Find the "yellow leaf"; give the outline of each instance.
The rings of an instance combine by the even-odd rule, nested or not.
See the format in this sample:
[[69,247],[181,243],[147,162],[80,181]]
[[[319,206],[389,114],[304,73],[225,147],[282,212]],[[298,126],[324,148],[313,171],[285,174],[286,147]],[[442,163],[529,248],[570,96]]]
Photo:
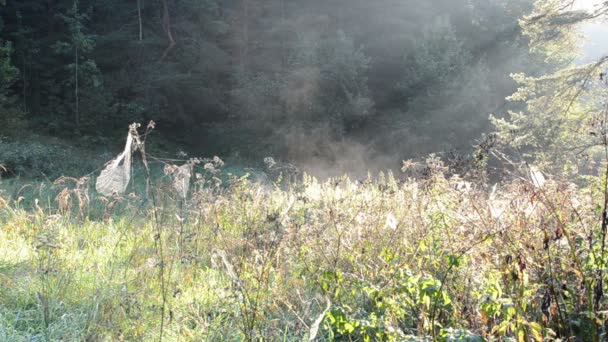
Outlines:
[[543,340],[542,329],[541,325],[535,322],[534,322],[529,323],[529,324],[534,341],[538,342],[542,342]]
[[526,334],[525,335],[525,330],[523,329],[519,329],[518,332],[518,342],[526,342],[525,336]]

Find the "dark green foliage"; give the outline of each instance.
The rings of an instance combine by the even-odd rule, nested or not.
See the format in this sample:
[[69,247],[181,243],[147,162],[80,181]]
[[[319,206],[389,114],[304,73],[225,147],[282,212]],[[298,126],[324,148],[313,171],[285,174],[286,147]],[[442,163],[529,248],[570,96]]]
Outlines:
[[240,122],[259,135],[268,134],[284,149],[265,152],[284,154],[288,153],[293,157],[306,157],[296,150],[314,148],[308,143],[302,141],[303,145],[289,143],[299,135],[311,136],[324,135],[324,141],[338,140],[349,132],[357,128],[367,118],[373,115],[373,104],[367,84],[367,75],[370,60],[365,55],[361,47],[356,47],[354,41],[340,30],[321,40],[314,40],[309,37],[301,37],[290,52],[287,65],[282,71],[271,74],[261,71],[248,71],[243,67],[236,72],[236,87],[231,93],[235,105],[234,111],[241,114]]
[[100,72],[94,60],[87,57],[93,50],[95,46],[95,36],[84,32],[86,23],[89,19],[89,15],[81,12],[80,5],[78,0],[74,0],[72,6],[64,13],[57,16],[67,29],[67,40],[60,40],[51,46],[52,50],[59,56],[65,59],[67,63],[64,67],[70,77],[60,83],[65,93],[72,94],[73,102],[71,110],[73,114],[73,123],[76,131],[79,131],[81,126],[81,95],[90,95],[82,97],[89,106],[84,108],[89,110],[89,112],[94,112],[96,108],[100,109],[106,107],[103,102],[95,101],[97,97],[93,93],[98,93],[102,85]]
[[4,42],[0,38],[0,134],[9,134],[13,129],[18,128],[22,125],[22,114],[15,104],[16,100],[9,88],[16,82],[19,70],[11,63],[11,56],[13,52],[13,48],[11,42]]
[[13,48],[11,42],[2,42],[0,46],[0,57],[3,57],[0,60],[0,90],[3,97],[1,102],[5,103],[7,101],[6,96],[7,96],[8,88],[14,83],[16,79],[18,74],[18,69],[11,64],[11,56],[13,52]]
[[[313,109],[309,110],[315,119],[324,118],[331,123],[335,130],[342,132],[349,131],[355,127],[368,116],[372,115],[374,103],[370,97],[367,82],[367,74],[369,70],[370,59],[365,54],[362,47],[357,47],[355,42],[341,30],[319,42],[303,42],[294,58],[294,75],[301,70],[307,71],[318,77],[310,105]],[[291,84],[287,88],[291,90]]]
[[92,159],[84,155],[84,153],[72,147],[52,141],[44,141],[39,137],[31,137],[31,141],[16,141],[6,138],[0,138],[0,163],[4,168],[0,173],[4,176],[20,176],[28,178],[42,178],[55,179],[63,175],[83,175],[95,170],[103,161]]
[[[532,9],[533,0],[503,1],[434,0],[429,2],[382,0],[372,2],[360,0],[322,1],[283,0],[197,1],[40,0],[36,1],[8,1],[1,9],[3,55],[10,55],[3,63],[5,70],[11,70],[12,82],[2,83],[2,92],[12,95],[14,106],[24,113],[23,120],[39,132],[74,139],[74,135],[108,137],[119,135],[130,122],[155,119],[165,136],[199,150],[201,146],[210,153],[222,152],[253,156],[269,154],[301,160],[319,158],[334,161],[343,157],[343,146],[357,146],[357,155],[389,154],[396,159],[449,148],[467,148],[486,129],[488,113],[505,113],[504,98],[515,90],[515,84],[509,77],[510,72],[537,72],[542,64],[530,57],[527,40],[522,34],[517,20]],[[1,114],[5,122],[17,114]]]

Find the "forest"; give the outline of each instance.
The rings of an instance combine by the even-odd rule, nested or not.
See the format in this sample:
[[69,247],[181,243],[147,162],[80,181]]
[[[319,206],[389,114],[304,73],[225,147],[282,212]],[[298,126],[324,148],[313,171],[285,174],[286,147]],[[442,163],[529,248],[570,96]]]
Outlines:
[[608,247],[608,39],[608,0],[0,0],[0,341],[608,341]]
[[[252,163],[268,155],[305,166],[310,172],[334,168],[332,175],[369,168],[398,168],[400,160],[442,151],[465,153],[489,127],[489,113],[505,114],[511,105],[504,100],[518,88],[509,74],[521,71],[535,76],[551,68],[540,57],[532,54],[517,20],[532,10],[533,1],[435,0],[424,3],[409,0],[353,1],[296,1],[292,0],[192,1],[48,1],[8,1],[2,8],[0,39],[3,45],[3,84],[2,135],[24,137],[22,129],[100,151],[112,150],[128,123],[155,120],[170,152],[180,149],[200,155],[226,155]],[[17,172],[41,173],[21,168]]]

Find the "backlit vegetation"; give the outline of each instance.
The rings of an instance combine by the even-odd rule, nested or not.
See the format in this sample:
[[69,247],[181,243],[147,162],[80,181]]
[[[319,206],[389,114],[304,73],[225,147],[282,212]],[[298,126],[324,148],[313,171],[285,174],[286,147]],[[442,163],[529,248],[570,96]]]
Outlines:
[[[2,195],[0,213],[0,339],[8,341],[53,340],[298,340],[309,338],[345,340],[498,340],[508,337],[523,341],[579,336],[591,341],[605,338],[605,299],[602,294],[605,264],[602,179],[588,178],[584,188],[555,178],[541,184],[520,178],[496,187],[470,184],[457,177],[447,178],[440,163],[429,169],[424,179],[399,179],[390,174],[357,181],[344,177],[321,182],[305,175],[302,182],[282,186],[251,182],[247,177],[228,176],[208,167],[207,173],[199,175],[186,201],[176,193],[169,175],[155,179],[148,195],[139,191],[114,199],[95,196],[87,180],[63,179],[46,191],[41,184]],[[40,198],[27,204],[22,197]]]

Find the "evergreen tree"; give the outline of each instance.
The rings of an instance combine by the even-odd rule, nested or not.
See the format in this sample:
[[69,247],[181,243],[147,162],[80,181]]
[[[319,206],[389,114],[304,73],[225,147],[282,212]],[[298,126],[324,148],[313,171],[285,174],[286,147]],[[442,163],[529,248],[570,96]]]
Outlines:
[[[11,57],[13,53],[13,48],[12,43],[8,41],[3,41],[0,37],[0,134],[9,134],[21,124],[21,113],[16,107],[16,99],[11,90],[11,86],[13,86],[18,79],[19,71],[12,63]],[[2,30],[3,23],[0,17],[0,33]],[[0,4],[1,7],[5,4]]]
[[59,55],[66,58],[67,63],[66,68],[69,72],[70,76],[66,81],[62,82],[64,86],[73,89],[72,95],[73,103],[72,108],[75,131],[80,131],[81,125],[81,104],[83,93],[83,89],[92,88],[96,91],[102,86],[100,73],[94,60],[89,57],[95,46],[95,35],[85,33],[86,26],[85,25],[89,18],[87,14],[81,11],[80,7],[79,0],[74,0],[71,6],[65,14],[59,14],[58,16],[62,22],[66,25],[67,29],[66,39],[56,42],[53,46],[54,51]]
[[0,104],[2,104],[3,108],[13,105],[13,97],[10,91],[10,87],[16,82],[18,75],[18,70],[11,62],[11,56],[13,52],[12,43],[0,40]]
[[534,0],[434,0],[423,2],[411,0],[334,0],[179,0],[148,1],[90,0],[41,0],[33,1],[7,1],[0,14],[5,23],[0,39],[12,42],[10,64],[20,69],[16,81],[2,85],[19,99],[18,104],[29,124],[40,132],[63,134],[79,130],[82,135],[100,138],[120,134],[127,123],[155,119],[166,136],[219,151],[257,148],[287,155],[291,146],[304,144],[288,142],[290,136],[319,137],[319,144],[344,141],[355,142],[394,155],[395,159],[441,150],[448,146],[467,147],[486,129],[488,112],[503,113],[506,108],[517,109],[515,104],[504,105],[504,97],[516,90],[516,84],[508,75],[519,70],[535,76],[544,66],[530,55],[527,40],[517,22],[520,16],[530,10]]
[[572,11],[568,1],[543,0],[538,1],[534,10],[523,22],[525,33],[530,37],[532,50],[542,54],[555,67],[546,74],[537,77],[519,73],[513,77],[521,86],[509,99],[526,105],[524,109],[517,111],[510,111],[507,118],[492,117],[492,121],[505,147],[512,149],[512,154],[530,162],[540,163],[560,169],[567,163],[581,164],[597,158],[602,153],[606,135],[606,117],[607,91],[603,74],[608,62],[606,57],[588,65],[579,66],[574,63],[577,37],[577,24],[583,21],[601,17],[608,8],[606,4],[595,13],[587,13],[583,11]]

